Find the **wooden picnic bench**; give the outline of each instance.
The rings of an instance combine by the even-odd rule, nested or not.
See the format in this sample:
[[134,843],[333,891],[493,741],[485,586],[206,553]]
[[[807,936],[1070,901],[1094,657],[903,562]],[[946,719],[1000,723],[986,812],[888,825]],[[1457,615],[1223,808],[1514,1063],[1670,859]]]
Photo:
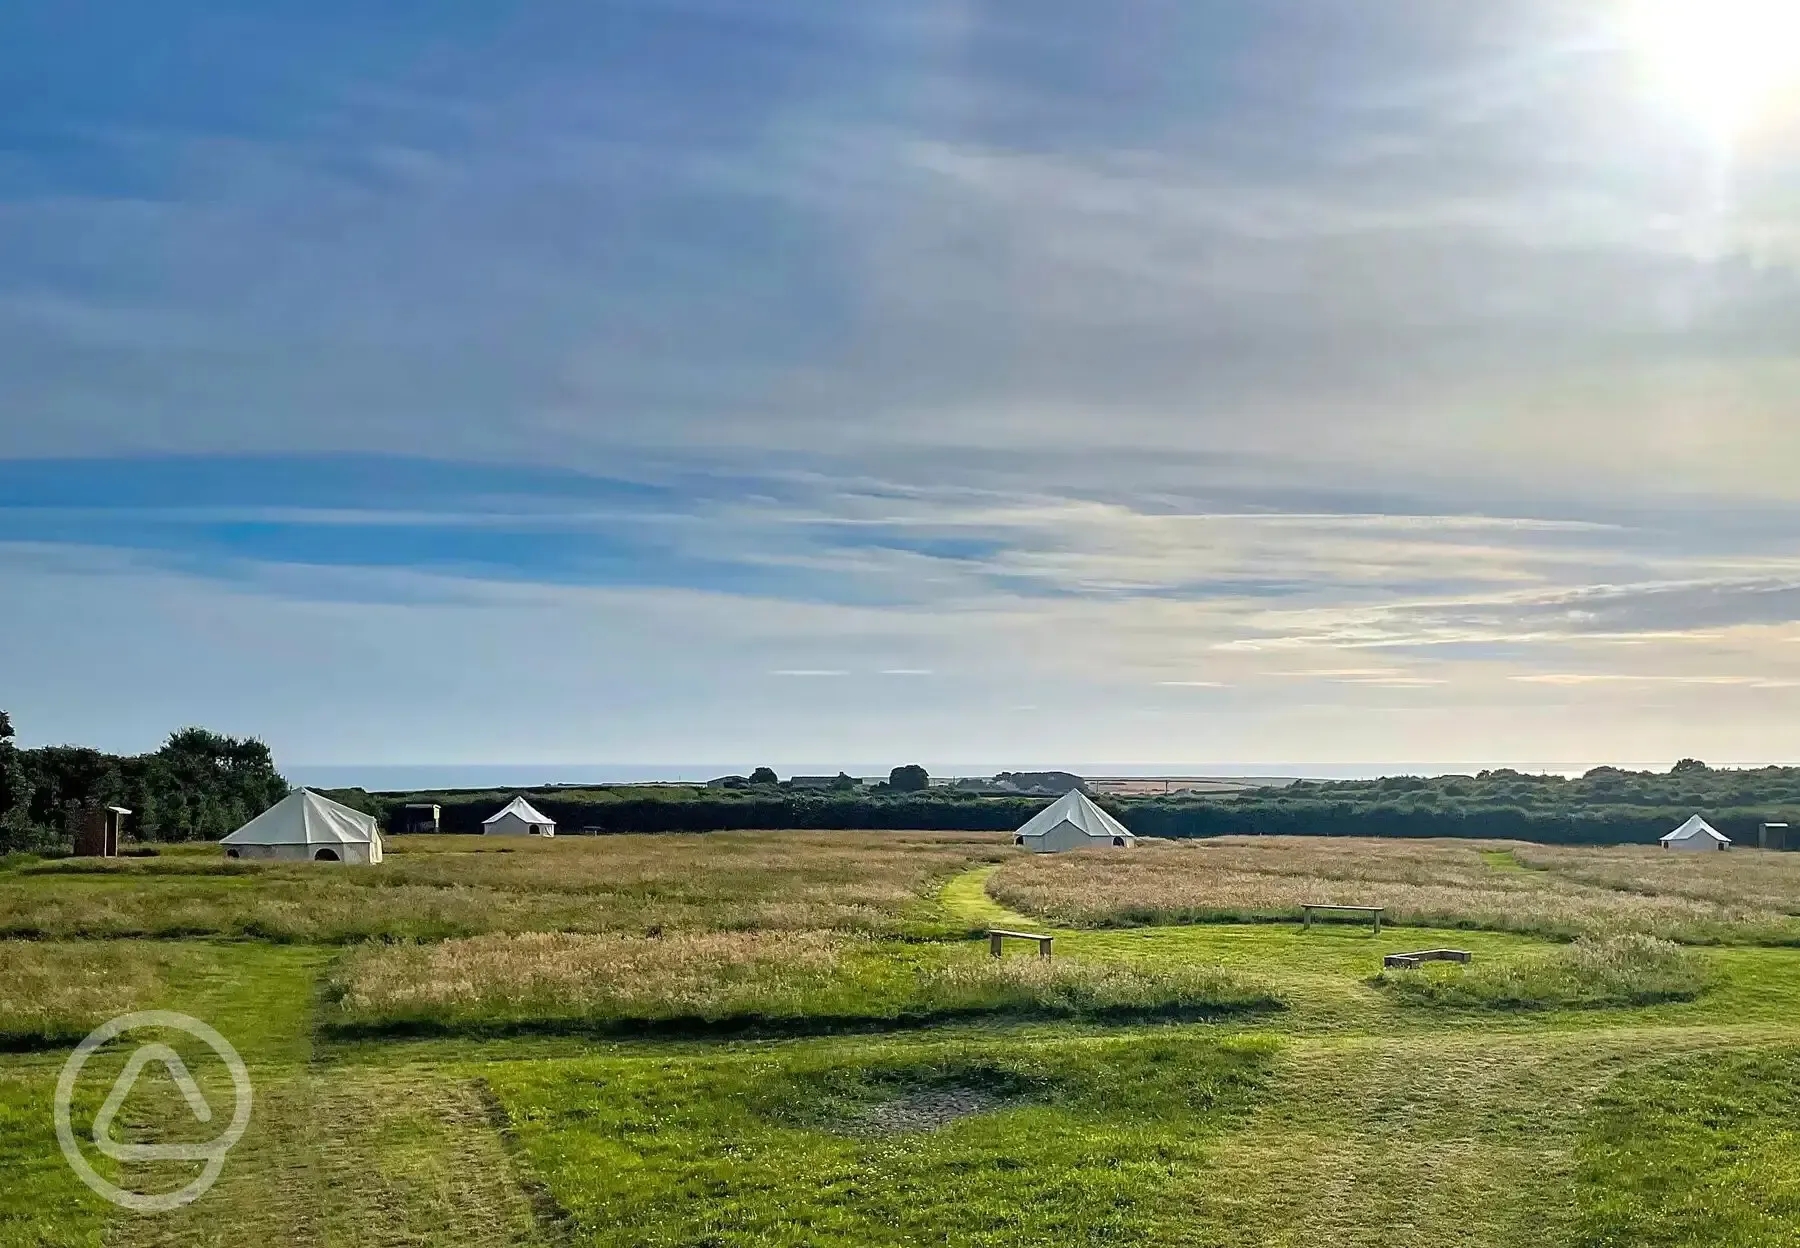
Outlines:
[[1003,939],[1012,938],[1037,942],[1039,955],[1044,958],[1051,958],[1054,936],[997,929],[990,929],[988,935],[991,955],[996,958],[1002,957]]
[[1434,949],[1407,953],[1389,954],[1384,957],[1383,966],[1389,969],[1415,969],[1425,961],[1446,961],[1466,964],[1472,962],[1472,955],[1469,951],[1452,949]]
[[1374,934],[1379,935],[1384,907],[1373,906],[1339,905],[1320,903],[1303,903],[1304,927],[1310,930],[1315,912],[1323,911],[1357,913],[1362,914],[1372,919]]

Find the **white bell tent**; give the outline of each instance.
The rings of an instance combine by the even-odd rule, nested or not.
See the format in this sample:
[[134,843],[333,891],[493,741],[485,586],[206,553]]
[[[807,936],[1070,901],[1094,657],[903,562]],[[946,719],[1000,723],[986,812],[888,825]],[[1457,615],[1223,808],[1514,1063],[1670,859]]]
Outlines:
[[376,819],[304,788],[300,788],[220,841],[228,857],[258,860],[341,862],[370,864],[382,862],[382,841]]
[[498,812],[483,821],[483,835],[530,835],[550,837],[555,836],[555,822],[540,812],[523,797],[519,795]]
[[1688,851],[1721,851],[1730,848],[1732,841],[1716,830],[1699,815],[1694,815],[1680,827],[1662,837],[1659,842],[1665,849]]
[[1061,852],[1093,846],[1134,846],[1137,838],[1117,820],[1094,803],[1081,790],[1071,790],[1016,831],[1014,843],[1040,853]]

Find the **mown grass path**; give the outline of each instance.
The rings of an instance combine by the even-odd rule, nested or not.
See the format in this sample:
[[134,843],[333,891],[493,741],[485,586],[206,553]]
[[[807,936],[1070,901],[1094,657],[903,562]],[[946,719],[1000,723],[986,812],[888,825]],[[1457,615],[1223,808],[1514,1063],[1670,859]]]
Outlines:
[[996,902],[986,891],[987,882],[1000,868],[998,864],[971,869],[957,875],[943,885],[938,894],[940,908],[954,921],[967,923],[972,927],[990,927],[1003,926],[1032,930],[1042,926],[1041,922],[1010,910]]
[[[569,1245],[1023,1248],[1041,1243],[1196,1248],[1331,1244],[1394,1248],[1600,1248],[1592,1210],[1611,1180],[1591,1159],[1622,1082],[1654,1110],[1663,1071],[1723,1054],[1746,1059],[1791,1045],[1800,1008],[1800,949],[1745,947],[1708,949],[1720,983],[1696,1001],[1633,1009],[1461,1013],[1406,1006],[1370,983],[1384,952],[1450,943],[1497,961],[1548,947],[1546,940],[1501,932],[1390,928],[1377,937],[1349,924],[1233,923],[1114,929],[1055,928],[1001,906],[985,890],[997,867],[985,865],[916,891],[918,909],[962,932],[994,926],[1053,932],[1058,958],[1214,964],[1275,988],[1290,1007],[1278,1015],[1215,1023],[967,1022],[907,1032],[750,1041],[561,1038],[339,1042],[320,1039],[320,985],[342,948],[219,940],[159,941],[155,1005],[196,1014],[225,1031],[250,1063],[258,1100],[250,1131],[207,1198],[179,1213],[144,1219],[102,1206],[62,1163],[49,1132],[51,1087],[67,1050],[0,1054],[0,1247],[108,1248],[365,1245],[476,1248]],[[1738,1239],[1664,1238],[1657,1245],[1800,1243],[1800,1201],[1788,1201],[1787,1102],[1773,1103],[1760,1167],[1664,1178],[1662,1198],[1689,1211],[1727,1179],[1735,1200],[1761,1200]],[[846,1128],[845,1108],[998,1087],[1003,1094],[931,1129],[874,1133]],[[127,1103],[126,1129],[158,1132],[186,1111],[154,1094]],[[91,1116],[119,1053],[81,1104]],[[1645,1156],[1663,1155],[1659,1138],[1625,1142]],[[1647,1108],[1629,1122],[1659,1123]]]

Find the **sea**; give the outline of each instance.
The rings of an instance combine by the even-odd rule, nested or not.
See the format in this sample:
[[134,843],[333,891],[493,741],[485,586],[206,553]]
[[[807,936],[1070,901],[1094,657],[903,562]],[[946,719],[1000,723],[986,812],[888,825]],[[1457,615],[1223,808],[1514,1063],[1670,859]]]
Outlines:
[[[697,783],[725,775],[747,775],[758,762],[730,762],[661,764],[613,763],[546,763],[288,764],[281,769],[291,783],[318,788],[360,788],[370,791],[404,791],[645,783]],[[970,763],[924,764],[933,777],[988,777],[1003,771],[1067,771],[1088,778],[1165,778],[1238,780],[1253,778],[1361,779],[1392,775],[1470,774],[1492,763],[1472,765],[1375,763],[1364,764],[1268,763]],[[885,777],[892,764],[833,762],[770,763],[780,776],[849,774],[858,777]]]

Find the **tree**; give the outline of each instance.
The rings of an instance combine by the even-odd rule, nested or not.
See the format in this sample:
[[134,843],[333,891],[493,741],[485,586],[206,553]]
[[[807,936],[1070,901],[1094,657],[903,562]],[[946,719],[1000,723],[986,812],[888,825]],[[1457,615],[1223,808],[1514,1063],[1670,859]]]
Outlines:
[[1693,758],[1684,758],[1677,762],[1671,770],[1671,775],[1677,775],[1689,773],[1707,773],[1710,769],[1704,762]]
[[276,770],[268,745],[252,738],[239,739],[192,726],[173,733],[160,750],[142,760],[138,800],[156,808],[159,817],[154,827],[148,818],[138,821],[140,835],[153,833],[164,839],[212,839],[228,833],[287,794],[287,784]]
[[891,790],[903,792],[917,792],[926,790],[929,786],[929,775],[925,768],[919,765],[914,764],[896,767],[891,770],[888,783]]
[[12,740],[14,733],[8,714],[0,710],[0,852],[24,842],[31,789],[24,763]]
[[773,769],[765,766],[759,766],[753,770],[748,778],[748,782],[753,786],[767,785],[772,786],[779,783],[779,778]]

